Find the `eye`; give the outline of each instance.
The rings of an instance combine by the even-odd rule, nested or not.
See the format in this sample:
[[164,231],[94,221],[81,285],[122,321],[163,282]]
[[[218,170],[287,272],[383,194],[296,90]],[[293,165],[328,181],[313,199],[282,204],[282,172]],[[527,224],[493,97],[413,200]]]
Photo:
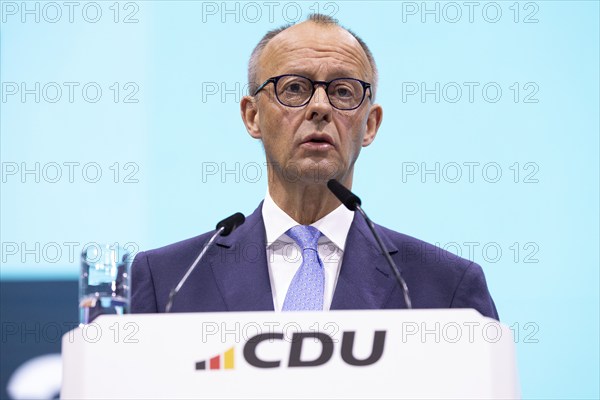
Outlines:
[[356,96],[360,96],[360,87],[358,82],[348,79],[340,79],[333,82],[329,88],[329,95],[337,98],[341,100],[347,100],[355,98]]
[[311,92],[311,86],[310,81],[302,78],[296,77],[295,78],[285,79],[280,82],[280,92],[289,95],[303,95]]
[[339,97],[351,97],[352,95],[352,91],[347,88],[343,87],[339,87],[337,88],[336,89],[336,95]]
[[353,98],[356,93],[356,89],[351,84],[344,82],[336,82],[330,89],[330,93],[334,96],[341,99],[346,99]]
[[302,86],[298,83],[293,83],[289,85],[286,90],[290,92],[299,93],[303,91]]

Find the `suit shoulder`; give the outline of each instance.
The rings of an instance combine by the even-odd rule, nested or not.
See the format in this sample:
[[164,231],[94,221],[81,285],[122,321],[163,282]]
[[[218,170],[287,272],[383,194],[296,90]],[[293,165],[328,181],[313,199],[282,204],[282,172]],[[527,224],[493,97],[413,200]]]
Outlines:
[[478,264],[441,248],[405,234],[399,233],[384,227],[378,227],[382,235],[386,237],[390,249],[394,248],[394,257],[401,268],[412,295],[413,305],[417,308],[473,308],[485,316],[498,319],[498,314],[494,303],[488,289],[483,270]]
[[379,230],[388,238],[388,240],[399,253],[405,263],[417,263],[429,266],[438,265],[446,267],[452,266],[458,268],[462,273],[475,262],[464,258],[440,247],[403,233],[398,232],[382,226],[376,225]]
[[144,251],[145,254],[150,258],[155,258],[157,257],[162,258],[166,257],[171,258],[171,257],[178,258],[189,253],[197,253],[208,240],[213,232],[207,232],[200,235],[187,239],[170,244],[162,247]]

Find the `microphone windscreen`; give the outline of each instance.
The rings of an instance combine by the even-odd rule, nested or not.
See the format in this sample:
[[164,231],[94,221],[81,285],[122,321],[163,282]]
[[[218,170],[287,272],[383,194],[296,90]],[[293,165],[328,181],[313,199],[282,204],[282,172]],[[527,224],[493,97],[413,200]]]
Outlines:
[[351,211],[355,211],[357,205],[361,205],[361,201],[359,197],[354,194],[335,179],[332,179],[328,181],[327,185],[331,192]]
[[226,236],[228,235],[245,222],[245,216],[241,213],[237,212],[221,221],[216,225],[216,229],[224,228],[220,236]]

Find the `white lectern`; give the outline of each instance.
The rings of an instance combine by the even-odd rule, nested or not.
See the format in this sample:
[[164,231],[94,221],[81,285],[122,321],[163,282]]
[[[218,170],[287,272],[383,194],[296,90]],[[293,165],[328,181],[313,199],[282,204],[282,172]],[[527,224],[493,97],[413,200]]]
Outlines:
[[151,314],[99,317],[91,324],[68,332],[62,338],[63,380],[61,395],[62,399],[275,398],[461,398],[516,398],[520,397],[512,333],[509,328],[470,309],[446,310],[382,310],[278,313],[274,312]]

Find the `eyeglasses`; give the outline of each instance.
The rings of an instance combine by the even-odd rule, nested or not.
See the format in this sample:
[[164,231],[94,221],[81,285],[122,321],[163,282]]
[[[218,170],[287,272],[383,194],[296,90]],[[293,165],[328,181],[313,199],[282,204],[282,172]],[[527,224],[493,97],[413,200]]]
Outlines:
[[341,110],[353,110],[359,107],[364,100],[367,87],[371,92],[371,84],[354,78],[339,78],[328,81],[315,81],[299,75],[289,74],[268,78],[252,95],[255,96],[270,83],[274,83],[275,94],[278,101],[283,105],[289,107],[302,107],[309,103],[313,96],[316,90],[316,85],[323,85],[329,101],[334,108]]

